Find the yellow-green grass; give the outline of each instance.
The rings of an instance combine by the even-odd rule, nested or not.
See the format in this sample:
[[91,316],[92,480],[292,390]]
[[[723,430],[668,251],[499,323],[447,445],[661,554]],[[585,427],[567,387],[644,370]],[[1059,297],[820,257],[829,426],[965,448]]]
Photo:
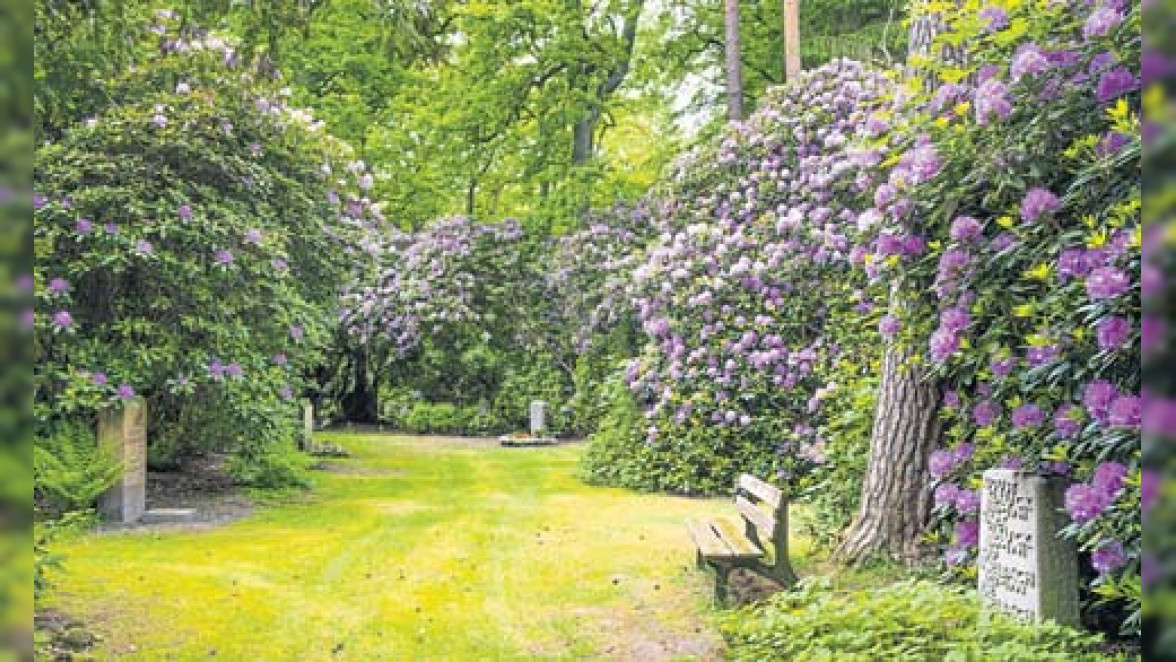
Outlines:
[[728,501],[681,498],[586,486],[575,477],[583,446],[505,449],[489,442],[340,434],[323,437],[348,449],[354,457],[336,463],[349,472],[322,472],[312,497],[266,508],[233,524],[206,530],[144,530],[86,535],[61,546],[67,570],[51,603],[87,623],[103,637],[97,659],[188,660],[329,660],[713,659],[721,646],[710,621],[710,577],[693,567],[693,550],[682,521],[734,512]]

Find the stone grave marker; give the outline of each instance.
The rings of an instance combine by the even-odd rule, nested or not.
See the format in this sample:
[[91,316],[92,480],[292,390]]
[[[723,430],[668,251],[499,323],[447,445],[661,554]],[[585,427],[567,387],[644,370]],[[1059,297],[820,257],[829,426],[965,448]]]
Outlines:
[[123,467],[123,472],[119,480],[100,497],[100,512],[108,521],[120,523],[136,523],[142,518],[146,505],[146,457],[147,435],[146,407],[142,397],[124,400],[122,406],[101,411],[97,427],[99,444],[106,448]]
[[1077,626],[1079,621],[1078,568],[1076,547],[1070,542],[1059,538],[1058,533],[1065,525],[1065,517],[1062,512],[1064,484],[1058,480],[1045,478],[1017,470],[995,469],[984,472],[981,505],[979,557],[979,590],[985,610],[1003,612],[1021,620],[1039,622],[1050,620],[1065,625]]
[[315,427],[315,420],[314,407],[310,399],[303,402],[303,427],[302,438],[303,448],[310,448]]
[[545,420],[546,416],[547,403],[542,401],[533,401],[530,405],[530,432],[532,437],[540,437],[545,436],[546,424]]

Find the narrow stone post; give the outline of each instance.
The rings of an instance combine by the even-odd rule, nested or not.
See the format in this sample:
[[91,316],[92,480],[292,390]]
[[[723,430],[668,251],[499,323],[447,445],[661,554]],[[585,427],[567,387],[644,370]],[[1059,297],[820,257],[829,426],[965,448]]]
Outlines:
[[547,403],[542,401],[533,401],[530,405],[530,432],[531,436],[537,438],[545,436],[546,426],[545,419]]
[[301,445],[304,450],[311,448],[313,435],[315,427],[315,419],[314,406],[310,400],[305,400],[303,404],[303,427],[301,441]]
[[1062,511],[1064,483],[1016,470],[993,469],[984,473],[981,503],[979,566],[979,590],[985,610],[1004,612],[1020,619],[1033,622],[1054,621],[1062,625],[1076,626],[1080,624],[1079,607],[1077,550],[1073,543],[1058,537],[1066,522]]
[[134,523],[140,521],[145,511],[146,455],[147,441],[146,407],[142,398],[137,397],[123,401],[121,406],[104,410],[99,414],[98,429],[98,442],[124,467],[120,479],[101,496],[99,506],[100,512],[106,520],[121,523]]

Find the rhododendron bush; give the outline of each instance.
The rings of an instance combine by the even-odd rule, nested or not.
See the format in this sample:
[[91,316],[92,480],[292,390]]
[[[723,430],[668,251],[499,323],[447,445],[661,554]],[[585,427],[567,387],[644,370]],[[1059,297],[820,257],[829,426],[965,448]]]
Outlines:
[[624,295],[634,249],[648,234],[648,225],[641,209],[618,209],[594,215],[583,229],[558,238],[528,231],[516,220],[484,225],[463,217],[440,219],[419,232],[395,236],[381,258],[382,267],[374,280],[357,282],[345,293],[342,320],[352,342],[382,356],[376,361],[388,368],[375,378],[382,387],[382,419],[399,427],[413,429],[427,406],[442,403],[458,406],[458,419],[444,431],[497,434],[526,427],[529,401],[539,398],[552,404],[548,419],[551,432],[583,432],[591,429],[600,413],[594,394],[618,355],[630,355],[633,317]]
[[235,451],[240,478],[256,481],[282,480],[276,452],[294,439],[297,403],[306,370],[317,362],[318,347],[333,323],[337,290],[373,244],[369,238],[382,219],[362,193],[368,174],[343,145],[326,138],[311,116],[286,104],[276,82],[238,64],[231,42],[191,30],[178,38],[171,16],[164,12],[143,51],[148,54],[121,78],[108,83],[109,99],[136,99],[133,103],[113,103],[37,150],[35,218],[37,315],[26,320],[35,330],[38,418],[46,435],[60,421],[84,419],[97,409],[137,395],[148,398],[152,458],[157,462],[197,448]]
[[[827,381],[829,367],[859,351],[842,346],[843,336],[861,325],[835,322],[863,312],[852,286],[851,249],[863,196],[869,187],[872,156],[854,147],[873,110],[881,109],[893,79],[843,60],[803,75],[798,83],[769,95],[762,108],[743,124],[729,130],[715,143],[684,156],[654,199],[663,233],[634,274],[633,299],[649,341],[644,352],[627,367],[626,382],[643,409],[643,422],[610,443],[633,447],[638,468],[622,484],[675,491],[712,493],[727,490],[740,471],[777,476],[787,485],[824,462],[824,439],[819,431],[823,401],[837,386]],[[603,480],[618,479],[625,469],[617,462],[625,453],[589,456],[589,469]]]
[[[948,40],[966,39],[968,70],[927,63],[938,82],[934,94],[907,123],[905,140],[868,213],[880,220],[861,262],[876,282],[875,295],[881,300],[899,282],[902,305],[883,321],[883,331],[914,345],[943,379],[948,427],[943,448],[929,458],[937,511],[943,518],[948,562],[971,574],[977,544],[980,471],[998,464],[1070,480],[1064,504],[1073,522],[1064,532],[1088,552],[1095,603],[1109,601],[1136,613],[1125,627],[1138,628],[1140,549],[1140,427],[1145,407],[1167,406],[1140,391],[1140,263],[1139,12],[1116,3],[1067,6],[1054,3],[1017,3],[1006,7],[987,6],[978,27],[972,16],[954,17]],[[896,248],[918,243],[918,252]]]
[[[1169,399],[1141,391],[1139,357],[1163,343],[1163,324],[1149,317],[1140,331],[1139,10],[1119,3],[1012,2],[969,6],[950,15],[940,42],[962,52],[963,67],[917,56],[913,62],[931,84],[898,85],[855,64],[835,63],[768,97],[754,116],[680,164],[657,199],[665,233],[635,274],[635,300],[647,337],[646,349],[625,375],[634,400],[618,396],[617,413],[598,437],[595,474],[606,481],[653,488],[700,492],[723,491],[742,470],[769,475],[798,492],[812,468],[817,494],[846,490],[845,480],[859,477],[868,428],[843,407],[871,407],[879,343],[883,338],[911,349],[916,367],[929,368],[942,382],[947,431],[929,466],[945,560],[954,573],[974,577],[981,471],[998,465],[1067,480],[1065,507],[1073,522],[1063,532],[1083,549],[1091,620],[1108,614],[1138,633],[1140,594],[1140,426],[1167,417]],[[1145,297],[1159,289],[1157,271],[1149,266],[1141,271]]]

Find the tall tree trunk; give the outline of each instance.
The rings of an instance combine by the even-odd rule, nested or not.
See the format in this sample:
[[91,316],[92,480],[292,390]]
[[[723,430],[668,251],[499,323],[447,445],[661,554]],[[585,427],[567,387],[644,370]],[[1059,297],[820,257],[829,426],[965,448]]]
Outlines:
[[801,73],[799,16],[799,0],[783,0],[783,22],[784,64],[785,80],[791,82]]
[[600,116],[600,108],[593,106],[585,115],[575,122],[573,129],[573,143],[572,164],[577,166],[587,164],[595,153],[595,132]]
[[378,397],[377,388],[369,373],[369,357],[367,351],[362,347],[357,347],[351,356],[352,381],[351,387],[341,400],[344,418],[349,422],[362,423],[376,423],[378,419]]
[[[936,379],[911,362],[911,354],[892,344],[886,350],[870,442],[870,453],[858,513],[834,556],[843,562],[858,563],[880,554],[911,562],[920,561],[925,555],[920,540],[930,520],[931,504],[929,457],[939,443],[942,431],[939,415],[943,390]],[[916,17],[910,28],[909,55],[927,54],[935,37],[944,30],[944,22],[937,16],[923,12]],[[894,283],[888,304],[893,315],[901,307],[902,283]],[[918,75],[909,65],[907,75]]]
[[937,445],[942,431],[939,414],[942,395],[939,385],[910,363],[910,354],[892,346],[886,350],[870,445],[870,451],[859,511],[836,555],[843,562],[859,562],[877,555],[886,555],[894,559],[917,561],[925,556],[919,541],[929,521],[932,502],[927,460]]
[[741,121],[744,115],[743,106],[743,87],[740,54],[741,50],[739,28],[740,23],[739,8],[739,0],[724,0],[726,79],[728,110],[728,120],[733,121]]

